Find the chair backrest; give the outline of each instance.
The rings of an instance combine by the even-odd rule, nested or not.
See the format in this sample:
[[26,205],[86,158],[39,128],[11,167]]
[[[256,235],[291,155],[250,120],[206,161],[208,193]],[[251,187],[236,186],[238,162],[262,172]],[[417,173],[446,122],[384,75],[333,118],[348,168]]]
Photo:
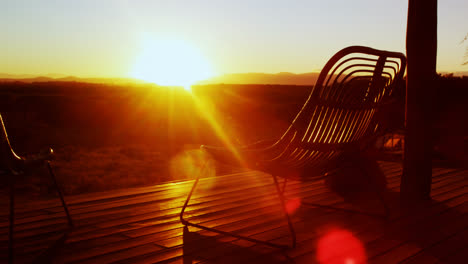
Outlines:
[[384,104],[388,103],[395,86],[403,77],[407,60],[402,53],[384,51],[361,46],[352,46],[339,51],[330,59],[321,72],[317,81],[304,105],[290,126],[276,145],[282,145],[284,149],[275,159],[280,159],[292,165],[300,166],[311,160],[329,158],[340,154],[348,148],[358,146],[367,138],[376,132],[380,122],[374,118],[376,111]]

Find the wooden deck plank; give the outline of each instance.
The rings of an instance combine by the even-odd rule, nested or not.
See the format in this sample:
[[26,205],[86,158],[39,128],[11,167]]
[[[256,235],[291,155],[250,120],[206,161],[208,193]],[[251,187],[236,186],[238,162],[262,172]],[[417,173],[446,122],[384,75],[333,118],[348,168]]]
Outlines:
[[[363,223],[367,223],[367,221],[362,221],[362,218],[360,222],[364,227],[368,225],[367,224],[363,224]],[[291,253],[293,252],[289,252],[289,254],[290,256],[292,256],[295,254],[290,254]],[[312,243],[312,244],[314,248],[314,244],[316,243]],[[314,224],[318,224],[317,221],[316,223],[312,223]],[[332,218],[331,218],[329,219],[334,219]],[[274,242],[279,242],[277,241],[276,241]],[[309,257],[306,258],[309,259]],[[257,238],[259,238],[258,236]],[[297,223],[296,224],[297,226]]]
[[[127,189],[95,193],[91,196],[87,194],[68,197],[66,197],[69,204],[76,208],[87,207],[91,207],[99,203],[111,202],[114,200],[120,200],[133,197],[139,195],[149,194],[159,192],[157,191],[172,190],[177,189],[183,186],[190,185],[190,183],[186,181],[182,182],[176,182],[146,187],[131,188]],[[30,203],[21,203],[16,205],[18,213],[18,218],[21,219],[21,215],[25,209],[30,211],[39,212],[36,210],[43,210],[55,208],[54,210],[62,211],[61,210],[60,206],[57,206],[57,202],[49,200],[47,201],[34,202],[32,207]],[[217,178],[226,179],[238,179],[243,177],[247,177],[253,173],[259,173],[257,172],[246,172],[242,173],[238,173],[220,176],[215,177]],[[380,163],[382,168],[390,170],[398,169],[398,163],[388,163]],[[7,212],[0,212],[1,215]]]
[[[91,195],[87,194],[75,195],[66,197],[67,202],[71,205],[79,207],[84,206],[92,206],[96,204],[96,202],[104,202],[111,201],[116,199],[129,198],[139,195],[151,193],[155,193],[161,191],[179,189],[181,186],[190,185],[190,182],[186,181],[180,181],[176,182],[171,182],[158,185],[115,190],[110,191],[96,192]],[[51,199],[53,200],[36,201],[32,203],[19,203],[15,206],[18,213],[18,219],[23,214],[29,212],[37,212],[37,210],[45,210],[53,208],[57,208],[57,203],[58,199]],[[246,177],[256,172],[251,171],[247,172],[237,173],[219,176],[215,176],[218,178],[231,178]],[[0,215],[7,216],[8,213],[1,211]]]
[[[228,213],[227,217],[232,220],[232,216],[236,214],[243,213],[238,211],[232,210],[227,210],[226,212]],[[223,218],[222,215],[215,215],[211,218],[212,220],[215,219],[215,220],[218,219]],[[179,226],[177,224],[179,224],[178,218],[177,218],[173,220],[176,224],[175,226]],[[252,210],[251,208],[247,207],[247,209],[243,209],[244,211],[249,210],[250,213]],[[155,232],[155,228],[151,228],[153,229],[151,233],[153,233]],[[164,227],[164,230],[168,228],[166,227]],[[241,209],[244,207],[240,207]],[[135,237],[135,235],[132,236]],[[269,207],[264,207],[267,208]],[[157,228],[156,231],[158,230]],[[276,202],[275,200],[274,202]]]
[[[101,200],[87,201],[86,206],[69,204],[74,210],[75,214],[80,214],[88,212],[95,212],[100,210],[111,209],[118,207],[122,207],[127,204],[128,205],[132,205],[143,202],[160,202],[166,200],[170,200],[176,197],[184,197],[187,192],[183,191],[174,192],[172,188],[168,190],[161,190],[156,193],[153,192],[136,195],[127,196],[119,198],[115,198],[110,201],[105,200]],[[55,203],[55,207],[49,208],[46,215],[42,215],[43,218],[49,218],[51,214],[56,213],[63,213],[63,208]],[[37,218],[27,219],[25,221],[29,222],[42,219],[39,216],[34,216]],[[21,223],[22,217],[17,217],[18,223]],[[0,223],[0,227],[8,223],[2,222],[4,223]],[[188,182],[185,189],[189,188],[190,186]],[[146,199],[149,197],[154,199]]]
[[427,263],[427,264],[436,263],[441,259],[446,258],[450,255],[460,250],[465,246],[468,241],[468,227],[461,232],[457,233],[452,236],[433,245],[424,249],[416,254],[404,260],[402,263],[406,264]]
[[[188,181],[161,185],[69,197],[71,212],[78,226],[70,234],[63,247],[55,256],[56,263],[111,263],[146,263],[151,262],[178,263],[197,262],[210,263],[278,263],[287,262],[287,258],[293,258],[296,263],[316,261],[316,244],[325,227],[335,226],[351,231],[363,244],[372,263],[390,263],[401,261],[405,263],[417,263],[458,260],[465,256],[459,247],[450,247],[452,243],[466,243],[467,217],[467,170],[439,168],[433,169],[432,202],[425,210],[414,210],[414,216],[400,213],[397,198],[400,182],[401,164],[389,162],[379,162],[386,176],[389,190],[386,195],[394,212],[389,225],[371,217],[324,209],[300,207],[292,218],[297,232],[298,247],[287,251],[287,256],[272,248],[190,227],[190,233],[185,234],[177,216],[192,182]],[[279,206],[271,176],[256,172],[245,172],[221,177],[203,179],[187,210],[187,217],[208,226],[278,243],[289,243],[289,233]],[[59,203],[55,200],[42,202],[35,209],[33,203],[20,206],[16,229],[18,260],[27,263],[47,248],[66,230],[66,220]],[[356,201],[356,205],[352,205],[328,189],[322,180],[312,182],[290,182],[286,191],[288,197],[346,208],[355,207],[374,210],[378,204],[371,202]],[[7,230],[8,224],[5,217],[0,217],[0,249],[6,249]],[[412,229],[412,236],[405,235],[404,230]],[[0,254],[0,262],[7,256]],[[188,236],[195,239],[191,242],[187,241]]]
[[162,250],[158,246],[150,244],[145,244],[140,246],[126,248],[117,252],[113,252],[110,254],[101,255],[88,259],[83,260],[81,259],[75,262],[78,263],[91,263],[102,264],[115,262],[124,259],[134,256],[138,256],[144,254],[152,252],[156,252]]
[[453,264],[465,263],[468,258],[468,247],[465,242],[465,247],[460,249],[452,254],[440,260],[438,263]]
[[[62,216],[58,222],[59,223],[63,222],[64,220]],[[17,225],[20,226],[16,228],[19,230],[17,231],[22,230],[21,225]],[[117,211],[117,213],[115,214],[121,215],[122,213],[121,211]],[[134,211],[136,210],[131,208],[127,210]],[[181,203],[182,201],[185,198],[181,198]],[[180,205],[175,205],[177,206],[173,206],[171,207],[176,207]],[[56,223],[50,223],[52,224],[56,224],[57,222]],[[79,219],[80,219],[80,217],[76,217]],[[84,222],[86,221],[82,221],[80,222]],[[74,213],[74,212],[75,211],[71,212]],[[95,219],[94,217],[93,219]],[[88,222],[87,224],[89,224]]]
[[[37,216],[32,218],[27,219],[23,219],[19,217],[17,217],[16,221],[19,225],[23,222],[32,222],[42,219],[40,218],[45,218],[50,219],[52,214],[51,210],[52,211],[59,213],[60,219],[61,220],[63,213],[63,209],[60,205],[53,208],[55,209],[50,209],[46,215]],[[123,202],[128,198],[123,198],[121,199],[115,200],[108,202],[106,202],[99,200],[94,201],[95,204],[89,204],[85,207],[90,207],[90,212],[96,212],[100,210],[99,206],[105,206],[111,204],[116,204],[116,207],[123,207]],[[75,214],[81,215],[87,211],[82,211],[77,208],[77,206],[72,206]],[[133,196],[127,199],[136,199],[141,200],[142,198],[141,196],[137,197]],[[7,226],[7,221],[0,223],[0,227]],[[178,192],[182,198],[185,194],[185,192]],[[157,202],[157,196],[155,200],[149,200],[146,202]],[[133,203],[129,203],[129,205],[134,205],[139,202],[135,202]],[[116,208],[111,206],[106,209],[111,209]],[[168,198],[174,198],[172,197],[165,197]],[[252,186],[253,189],[256,186]],[[230,182],[227,183],[230,184]]]
[[452,264],[456,264],[465,263],[468,258],[468,246],[466,242],[463,248],[461,248],[452,254],[448,256],[443,258],[436,263]]
[[[360,216],[355,218],[357,220],[352,222],[353,218],[348,219],[350,223],[349,225],[345,223],[339,227],[341,228],[352,231],[355,236],[363,243],[369,243],[383,236],[386,231],[386,225],[382,225],[382,223],[377,222],[373,222],[371,218],[364,219]],[[303,255],[308,253],[308,251],[316,249],[313,241],[318,238],[312,235],[311,237],[299,244],[297,248],[290,251],[289,254],[291,257],[295,257]],[[436,207],[438,208],[433,208],[431,212],[425,215],[425,217],[429,217],[440,212],[440,207]],[[409,217],[407,215],[405,218],[399,221],[403,222]],[[460,204],[464,201],[459,201]]]
[[[288,253],[290,253],[290,256],[294,256],[295,255],[294,253],[298,254],[297,253],[298,248],[300,248],[301,244],[298,246],[299,247],[295,249]],[[361,221],[361,223],[367,223],[367,221]],[[363,227],[368,227],[365,225],[363,225]],[[310,243],[308,243],[305,245],[310,245]],[[463,199],[459,199],[461,200],[462,203],[463,201]],[[329,219],[334,219],[332,218],[331,218]],[[300,238],[299,236],[298,238]],[[311,249],[310,247],[309,249]],[[307,251],[306,249],[305,251]]]
[[102,255],[107,255],[110,253],[119,252],[131,248],[145,245],[152,244],[155,250],[161,250],[164,248],[151,243],[158,237],[147,237],[136,240],[137,239],[129,240],[125,240],[107,244],[96,247],[92,247],[82,250],[78,252],[73,248],[69,247],[55,257],[58,262],[73,262],[77,261],[81,262],[87,259],[91,258],[95,258]]
[[[385,236],[380,240],[389,240],[389,237],[395,237],[396,235],[399,244],[385,253],[377,256],[371,260],[374,263],[397,263],[418,253],[425,248],[432,246],[438,242],[447,238],[463,230],[468,227],[468,215],[459,215],[461,214],[450,210],[439,215],[432,217],[426,221],[417,223],[401,230],[395,231],[390,235]],[[453,208],[458,211],[458,207],[468,207],[463,204]],[[381,249],[378,251],[386,251]],[[430,232],[427,230],[433,230]]]

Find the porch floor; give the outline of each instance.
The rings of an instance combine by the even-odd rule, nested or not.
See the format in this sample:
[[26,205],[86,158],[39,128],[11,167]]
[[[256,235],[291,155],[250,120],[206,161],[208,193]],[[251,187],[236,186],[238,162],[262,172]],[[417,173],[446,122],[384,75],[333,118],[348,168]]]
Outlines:
[[[346,208],[356,208],[367,212],[382,213],[382,208],[378,199],[355,197],[345,200],[327,187],[324,180],[308,182],[289,182],[286,189],[287,207],[291,213],[298,243],[295,249],[282,250],[190,227],[185,231],[179,220],[179,212],[194,181],[187,181],[65,197],[76,227],[67,233],[67,223],[63,209],[58,199],[16,204],[15,232],[15,263],[49,262],[58,263],[295,263],[464,263],[468,257],[468,205],[467,170],[444,168],[433,168],[432,200],[425,204],[407,211],[401,209],[399,199],[401,164],[393,162],[378,162],[386,177],[388,190],[383,196],[389,206],[391,216],[389,220],[344,211],[305,206],[306,201]],[[194,222],[259,239],[282,244],[290,244],[290,236],[271,176],[255,171],[202,179],[186,211],[187,217]],[[8,207],[0,211],[0,263],[7,262]]]

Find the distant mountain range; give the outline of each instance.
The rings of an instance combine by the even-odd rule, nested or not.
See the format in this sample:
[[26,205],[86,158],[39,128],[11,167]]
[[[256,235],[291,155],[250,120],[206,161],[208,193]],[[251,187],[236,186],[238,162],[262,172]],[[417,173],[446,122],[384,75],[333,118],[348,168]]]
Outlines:
[[[207,79],[196,83],[197,85],[218,84],[222,83],[229,84],[271,84],[294,85],[313,85],[317,80],[319,73],[308,73],[298,74],[284,72],[275,74],[257,73],[243,73],[227,74]],[[0,73],[0,82],[13,82],[17,81],[29,83],[36,82],[46,82],[55,81],[74,82],[101,83],[125,84],[132,83],[132,84],[139,83],[141,84],[146,82],[137,79],[127,78],[84,78],[72,76],[68,76],[59,74],[48,74],[44,76],[24,75],[20,75],[4,74]]]
[[16,81],[28,83],[39,82],[48,82],[52,81],[59,82],[76,82],[95,83],[118,84],[141,84],[146,82],[137,79],[127,78],[85,78],[72,76],[68,76],[59,74],[48,74],[45,76],[23,75],[18,75],[6,74],[0,73],[0,82],[16,82]]
[[[275,74],[259,73],[243,73],[225,74],[195,83],[198,85],[217,84],[223,83],[226,84],[269,84],[292,85],[314,85],[319,75],[319,72],[314,72],[298,74],[285,72]],[[53,81],[76,82],[119,84],[143,84],[148,82],[131,78],[84,78],[59,74],[48,74],[44,76],[24,75],[16,75],[0,73],[0,82],[13,82],[17,81],[30,83],[35,82],[48,82]],[[468,71],[453,72],[453,76],[468,76]],[[447,72],[441,72],[441,74],[447,74]]]

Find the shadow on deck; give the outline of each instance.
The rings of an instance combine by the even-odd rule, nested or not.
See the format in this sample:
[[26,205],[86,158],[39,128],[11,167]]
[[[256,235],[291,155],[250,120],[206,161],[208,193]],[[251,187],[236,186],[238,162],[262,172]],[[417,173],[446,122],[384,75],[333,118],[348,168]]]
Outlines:
[[[65,216],[58,200],[42,201],[26,204],[18,204],[15,230],[16,244],[16,263],[46,262],[59,263],[175,263],[380,263],[462,263],[468,256],[468,219],[467,170],[445,168],[433,168],[432,200],[416,208],[401,210],[399,198],[401,164],[393,162],[379,162],[380,166],[386,177],[388,189],[384,197],[390,207],[391,219],[387,221],[374,217],[333,210],[302,206],[306,201],[346,208],[357,208],[375,212],[381,210],[377,200],[369,197],[344,201],[342,197],[329,190],[323,180],[302,183],[296,182],[289,183],[286,192],[298,242],[297,247],[285,251],[193,228],[184,228],[179,221],[179,213],[192,182],[188,181],[136,188],[66,197],[77,228],[67,233],[67,224]],[[280,209],[271,176],[253,171],[203,179],[185,214],[193,221],[212,227],[278,243],[289,243],[289,233]],[[8,214],[6,209],[0,212],[0,262],[7,262]]]

